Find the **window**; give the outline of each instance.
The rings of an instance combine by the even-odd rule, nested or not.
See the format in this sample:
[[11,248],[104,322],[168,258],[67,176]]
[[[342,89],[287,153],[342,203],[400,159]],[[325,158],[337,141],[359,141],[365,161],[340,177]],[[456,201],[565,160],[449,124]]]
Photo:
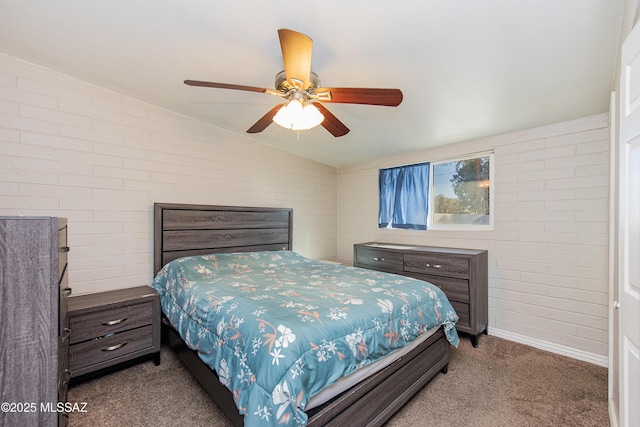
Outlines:
[[492,225],[490,188],[492,164],[492,154],[483,156],[457,160],[434,163],[433,168],[432,186],[430,192],[431,209],[429,213],[429,220],[430,228],[444,229],[483,228],[490,228]]
[[379,170],[380,201],[379,210],[379,228],[390,228],[455,230],[474,229],[492,229],[493,221],[491,213],[493,202],[490,196],[490,187],[493,171],[492,159],[494,155],[488,153],[478,156],[428,163],[423,163]]

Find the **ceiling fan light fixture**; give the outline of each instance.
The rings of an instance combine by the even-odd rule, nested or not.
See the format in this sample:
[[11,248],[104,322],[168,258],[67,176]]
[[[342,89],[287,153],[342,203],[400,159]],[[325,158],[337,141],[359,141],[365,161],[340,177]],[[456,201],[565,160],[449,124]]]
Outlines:
[[320,125],[324,119],[324,116],[314,105],[305,103],[297,98],[294,98],[287,104],[277,112],[277,114],[272,118],[275,123],[289,130],[306,130]]
[[277,96],[285,100],[285,104],[276,104],[246,131],[251,134],[262,132],[273,122],[289,130],[305,130],[321,125],[336,138],[349,134],[349,129],[322,104],[326,102],[333,103],[389,106],[396,107],[402,102],[403,96],[399,89],[348,87],[329,88],[321,86],[319,77],[311,69],[311,60],[313,41],[306,35],[289,29],[279,29],[278,33],[282,54],[284,69],[275,76],[275,89],[243,85],[192,80],[185,80],[184,83],[190,86],[197,86],[254,92]]

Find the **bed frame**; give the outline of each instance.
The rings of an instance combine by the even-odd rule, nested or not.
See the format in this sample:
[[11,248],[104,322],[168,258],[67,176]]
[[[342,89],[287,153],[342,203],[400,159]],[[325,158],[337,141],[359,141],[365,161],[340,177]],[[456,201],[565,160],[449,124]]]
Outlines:
[[[209,253],[224,253],[269,250],[291,250],[292,234],[292,208],[260,208],[157,203],[154,206],[154,274],[158,272],[164,264],[178,257]],[[449,344],[441,327],[436,333],[415,349],[380,371],[322,405],[308,411],[308,426],[380,426],[396,412],[431,379],[439,372],[446,373],[449,359]],[[215,372],[202,362],[195,351],[190,349],[163,317],[163,340],[168,343],[195,377],[207,391],[235,426],[243,426],[243,417],[237,410],[230,391],[220,383]]]

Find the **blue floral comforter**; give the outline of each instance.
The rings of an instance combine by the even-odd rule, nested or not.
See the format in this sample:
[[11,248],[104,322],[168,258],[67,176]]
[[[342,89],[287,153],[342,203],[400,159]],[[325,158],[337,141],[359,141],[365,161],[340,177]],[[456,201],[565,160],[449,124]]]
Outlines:
[[304,409],[311,396],[359,367],[366,365],[407,344],[434,326],[443,325],[448,340],[457,347],[458,337],[454,326],[458,317],[442,291],[429,283],[410,278],[363,269],[314,261],[290,251],[275,251],[197,256],[181,258],[168,263],[156,276],[151,286],[160,293],[164,313],[188,345],[197,351],[201,359],[216,371],[221,382],[232,391],[238,409],[245,417],[245,426],[285,425],[305,426],[307,419]]

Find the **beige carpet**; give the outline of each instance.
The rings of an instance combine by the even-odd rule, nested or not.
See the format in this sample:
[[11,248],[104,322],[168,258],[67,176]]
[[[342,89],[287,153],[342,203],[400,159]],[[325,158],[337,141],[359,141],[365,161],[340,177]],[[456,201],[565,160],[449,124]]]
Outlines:
[[[490,336],[481,336],[479,348],[473,348],[467,338],[462,338],[458,349],[452,348],[452,355],[447,375],[439,374],[385,425],[389,427],[422,426],[581,426],[603,427],[609,425],[607,409],[607,369]],[[169,349],[162,347],[162,365],[155,367],[152,362],[146,362],[72,387],[69,392],[69,402],[87,402],[86,413],[71,413],[70,426],[194,426],[227,427],[231,424]]]

